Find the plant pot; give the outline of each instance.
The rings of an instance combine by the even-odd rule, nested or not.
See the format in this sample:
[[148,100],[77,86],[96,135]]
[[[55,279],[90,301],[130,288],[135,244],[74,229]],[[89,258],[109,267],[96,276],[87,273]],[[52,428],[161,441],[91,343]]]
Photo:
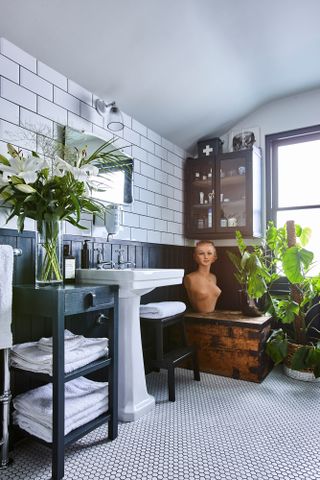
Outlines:
[[240,309],[243,314],[243,315],[251,317],[256,317],[264,315],[259,311],[259,310],[255,302],[248,294],[246,290],[239,290],[239,297]]
[[303,381],[312,382],[319,382],[320,378],[316,378],[312,370],[313,369],[296,370],[291,368],[291,364],[292,358],[295,353],[301,346],[301,345],[290,342],[288,344],[288,354],[283,363],[284,369],[285,374],[291,378]]
[[40,286],[62,284],[63,280],[62,268],[63,264],[63,240],[62,221],[54,220],[50,221],[41,221],[37,222],[36,249],[36,264],[35,273],[36,285]]

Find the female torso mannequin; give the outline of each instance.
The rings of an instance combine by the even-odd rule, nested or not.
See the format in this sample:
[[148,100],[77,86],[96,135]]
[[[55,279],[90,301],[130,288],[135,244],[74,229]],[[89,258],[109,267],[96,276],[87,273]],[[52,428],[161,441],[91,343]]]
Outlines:
[[194,259],[198,265],[198,269],[184,277],[184,285],[187,291],[192,308],[196,311],[202,313],[214,312],[216,303],[221,292],[216,283],[216,276],[210,272],[210,267],[217,260],[216,251],[214,245],[211,241],[201,241],[196,244],[194,255]]

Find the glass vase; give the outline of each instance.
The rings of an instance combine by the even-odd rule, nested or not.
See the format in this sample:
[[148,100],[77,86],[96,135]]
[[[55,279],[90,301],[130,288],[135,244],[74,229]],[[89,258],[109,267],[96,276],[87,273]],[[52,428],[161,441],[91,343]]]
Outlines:
[[35,271],[36,285],[40,286],[62,284],[63,280],[63,227],[62,229],[63,222],[58,220],[53,220],[49,221],[41,221],[37,222],[36,249],[36,259]]

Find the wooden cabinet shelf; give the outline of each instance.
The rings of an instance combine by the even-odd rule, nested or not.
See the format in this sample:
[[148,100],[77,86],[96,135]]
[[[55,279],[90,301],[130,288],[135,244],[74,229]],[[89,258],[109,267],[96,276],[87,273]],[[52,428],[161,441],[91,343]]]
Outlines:
[[[185,234],[187,238],[202,239],[234,238],[236,229],[240,231],[244,236],[250,238],[262,236],[262,166],[260,149],[253,147],[249,149],[236,152],[212,154],[207,158],[193,159],[187,159],[185,179]],[[212,180],[195,180],[195,176],[207,176],[208,172],[212,172]]]

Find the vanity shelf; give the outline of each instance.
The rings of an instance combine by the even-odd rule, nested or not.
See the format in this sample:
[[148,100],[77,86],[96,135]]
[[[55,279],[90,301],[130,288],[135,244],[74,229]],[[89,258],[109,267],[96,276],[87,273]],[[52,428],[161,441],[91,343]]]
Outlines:
[[[72,285],[36,288],[35,286],[23,285],[13,287],[14,339],[15,343],[19,343],[19,329],[24,330],[23,317],[27,315],[38,317],[45,323],[44,317],[49,317],[51,322],[53,341],[53,373],[52,377],[46,374],[31,372],[14,368],[12,372],[19,376],[21,372],[29,378],[36,378],[40,383],[53,383],[53,406],[52,443],[48,443],[39,438],[24,432],[41,443],[52,448],[52,479],[57,480],[63,479],[64,473],[64,448],[71,444],[102,424],[108,423],[108,437],[111,441],[117,437],[118,429],[118,292],[118,286]],[[64,334],[66,317],[70,318],[74,315],[81,315],[102,310],[111,310],[109,316],[105,316],[106,328],[108,327],[109,349],[109,356],[98,359],[70,373],[64,373]],[[85,424],[64,435],[64,387],[65,383],[81,376],[89,375],[100,370],[103,376],[108,375],[108,411]],[[104,368],[108,374],[104,373]]]

